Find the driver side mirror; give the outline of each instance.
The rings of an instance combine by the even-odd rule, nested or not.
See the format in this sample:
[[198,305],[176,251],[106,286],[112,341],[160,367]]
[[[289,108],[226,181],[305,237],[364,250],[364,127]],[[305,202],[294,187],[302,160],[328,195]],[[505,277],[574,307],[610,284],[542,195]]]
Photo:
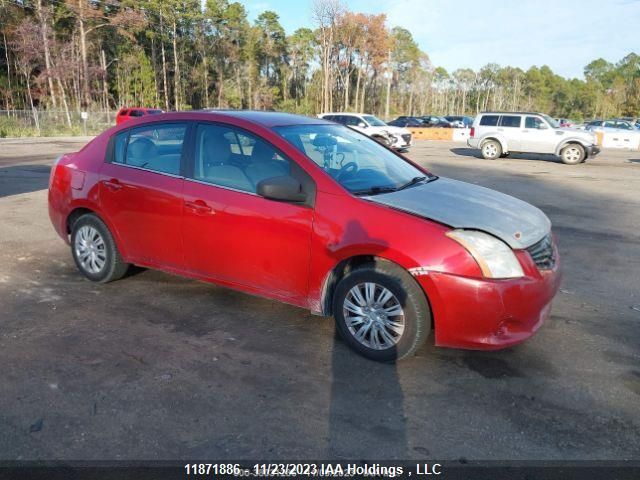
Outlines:
[[361,122],[358,122],[357,126],[360,128],[367,128],[367,126],[364,122],[360,121]]
[[305,202],[307,199],[307,195],[303,190],[300,182],[289,175],[281,176],[264,179],[257,184],[257,194],[265,198],[273,200],[289,202]]

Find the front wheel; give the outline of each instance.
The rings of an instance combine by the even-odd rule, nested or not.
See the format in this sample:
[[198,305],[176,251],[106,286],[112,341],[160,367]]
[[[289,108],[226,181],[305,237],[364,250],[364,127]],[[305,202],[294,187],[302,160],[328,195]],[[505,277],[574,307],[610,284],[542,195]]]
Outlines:
[[579,164],[585,160],[585,150],[583,146],[579,144],[570,144],[561,149],[560,156],[563,163],[571,165]]
[[410,275],[399,267],[381,262],[376,262],[359,267],[348,274],[338,283],[335,291],[333,308],[337,329],[341,337],[355,350],[364,356],[377,361],[392,362],[412,355],[425,341],[430,332],[431,322],[431,313],[424,292]]
[[482,146],[481,151],[483,158],[491,160],[499,158],[502,154],[502,148],[499,142],[494,140],[489,140],[484,142]]

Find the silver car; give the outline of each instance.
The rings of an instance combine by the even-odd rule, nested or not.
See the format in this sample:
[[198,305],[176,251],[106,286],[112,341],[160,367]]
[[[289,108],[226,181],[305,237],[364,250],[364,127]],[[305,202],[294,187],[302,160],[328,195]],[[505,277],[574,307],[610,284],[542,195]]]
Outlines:
[[568,128],[561,128],[554,119],[545,114],[533,112],[486,112],[475,117],[467,143],[470,147],[479,149],[485,159],[494,159],[507,156],[512,152],[522,152],[558,155],[564,164],[578,164],[585,161],[589,157],[594,156],[601,151],[596,143],[596,136],[591,132]]

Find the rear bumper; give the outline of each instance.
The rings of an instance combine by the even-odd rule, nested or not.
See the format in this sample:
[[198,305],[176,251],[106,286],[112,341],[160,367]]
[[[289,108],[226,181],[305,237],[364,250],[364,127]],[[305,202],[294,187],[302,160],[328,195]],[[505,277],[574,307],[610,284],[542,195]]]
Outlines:
[[532,336],[550,315],[551,303],[559,287],[561,279],[560,259],[552,270],[540,271],[525,268],[526,277],[509,280],[497,280],[470,278],[444,273],[430,272],[417,278],[430,300],[435,328],[435,343],[439,346],[484,350],[495,350],[509,347],[522,342]]
[[467,145],[472,148],[479,148],[478,145],[478,139],[474,138],[468,138],[467,141]]

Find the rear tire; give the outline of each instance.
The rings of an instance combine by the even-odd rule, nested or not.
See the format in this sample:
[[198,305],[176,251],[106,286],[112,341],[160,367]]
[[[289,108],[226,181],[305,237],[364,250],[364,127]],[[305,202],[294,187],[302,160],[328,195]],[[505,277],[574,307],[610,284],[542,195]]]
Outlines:
[[77,219],[72,226],[71,241],[72,254],[77,267],[84,276],[94,282],[105,283],[120,279],[127,273],[130,264],[124,262],[118,250],[114,240],[108,228],[100,218],[93,214],[84,214]]
[[484,159],[493,160],[499,158],[502,154],[502,148],[499,142],[495,140],[487,140],[482,144],[481,148],[481,152]]
[[581,163],[585,160],[586,156],[584,147],[581,145],[576,143],[572,143],[562,148],[560,153],[560,157],[563,163],[570,165],[575,165]]
[[430,332],[431,326],[431,312],[425,294],[415,280],[406,271],[395,265],[383,261],[363,265],[348,273],[338,284],[334,293],[333,308],[338,333],[349,346],[362,355],[370,359],[383,362],[394,362],[412,355],[423,345]]

